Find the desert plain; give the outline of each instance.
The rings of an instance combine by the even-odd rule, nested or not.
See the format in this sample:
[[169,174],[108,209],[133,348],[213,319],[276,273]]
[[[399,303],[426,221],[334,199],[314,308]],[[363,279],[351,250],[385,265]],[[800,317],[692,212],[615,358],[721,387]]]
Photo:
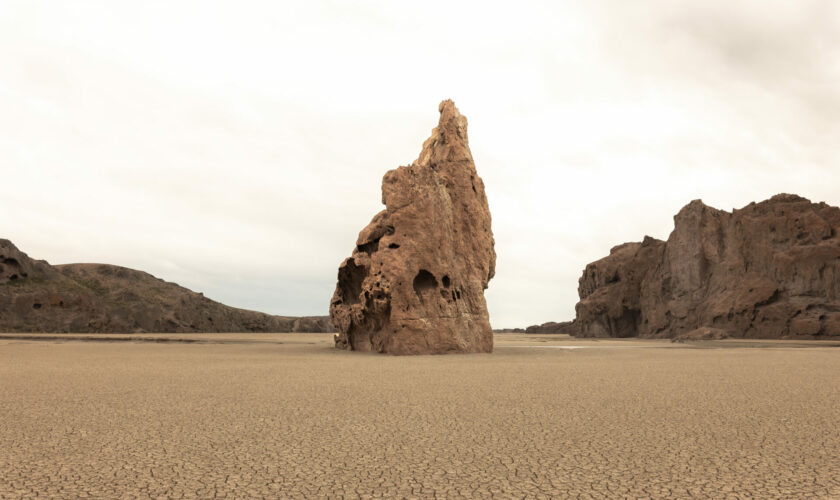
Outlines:
[[838,343],[734,340],[676,343],[661,340],[577,339],[559,335],[496,335],[494,354],[399,357],[334,350],[331,334],[52,335],[0,334],[0,498],[395,498],[621,498],[823,498],[840,497],[840,354]]

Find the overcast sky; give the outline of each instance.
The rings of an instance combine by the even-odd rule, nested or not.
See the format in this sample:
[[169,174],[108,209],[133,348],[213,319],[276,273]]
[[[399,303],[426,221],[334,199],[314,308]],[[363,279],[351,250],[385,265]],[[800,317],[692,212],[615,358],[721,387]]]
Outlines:
[[190,1],[3,1],[0,13],[0,233],[30,255],[53,263],[106,262],[144,270],[230,305],[285,315],[326,315],[339,263],[352,252],[357,234],[380,209],[380,182],[385,171],[413,161],[438,118],[437,103],[451,97],[469,121],[470,145],[489,198],[498,255],[497,274],[486,293],[493,327],[511,327],[573,318],[580,272],[616,244],[649,236],[668,238],[676,211],[695,198],[727,211],[784,191],[840,206],[840,9],[834,1],[600,1],[492,2]]

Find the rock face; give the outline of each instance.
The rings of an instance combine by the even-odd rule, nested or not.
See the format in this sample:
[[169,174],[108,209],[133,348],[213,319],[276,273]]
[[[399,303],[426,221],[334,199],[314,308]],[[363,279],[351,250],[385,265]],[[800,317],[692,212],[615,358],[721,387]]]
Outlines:
[[33,260],[19,250],[8,240],[0,239],[0,332],[89,333],[121,333],[157,332],[164,333],[213,332],[283,332],[300,331],[327,332],[331,331],[326,317],[299,318],[275,316],[226,306],[175,284],[166,282],[144,272],[105,264],[73,264],[53,266],[44,261]]
[[382,201],[385,206],[360,233],[353,254],[339,266],[337,285],[330,306],[330,314],[337,329],[336,348],[397,354],[412,354],[492,352],[493,338],[483,293],[495,272],[495,255],[490,214],[482,180],[478,177],[468,145],[466,118],[459,113],[453,102],[446,100],[439,105],[440,120],[415,163],[386,172],[382,185]]
[[580,337],[678,337],[701,328],[719,338],[837,338],[840,331],[840,208],[810,201],[795,195],[782,194],[760,203],[754,203],[730,213],[712,208],[695,199],[675,216],[675,228],[665,243],[648,237],[641,243],[629,243],[613,248],[609,256],[587,266],[579,282],[580,301],[576,307]]
[[642,243],[626,243],[612,248],[608,257],[587,265],[579,282],[578,292],[581,300],[576,306],[576,314],[577,336],[590,337],[630,337],[639,335],[639,322],[642,314],[640,289],[642,282],[659,263],[665,243],[654,238],[646,237]]

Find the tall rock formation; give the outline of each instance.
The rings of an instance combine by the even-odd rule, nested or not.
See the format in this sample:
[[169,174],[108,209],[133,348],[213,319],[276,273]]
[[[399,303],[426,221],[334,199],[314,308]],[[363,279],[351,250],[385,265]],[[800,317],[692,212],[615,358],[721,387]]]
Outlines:
[[580,302],[576,306],[579,336],[692,337],[691,332],[701,328],[714,330],[716,335],[743,338],[840,338],[840,208],[810,201],[796,195],[780,194],[760,203],[754,203],[730,213],[709,207],[695,199],[675,216],[675,228],[665,243],[648,237],[643,243],[630,243],[614,248],[609,256],[587,266],[579,283]]
[[382,185],[382,201],[385,206],[360,233],[353,254],[339,266],[337,284],[330,308],[331,319],[339,332],[335,341],[338,348],[396,354],[412,354],[492,352],[493,338],[483,293],[495,271],[495,255],[490,214],[482,180],[478,177],[468,145],[467,120],[460,114],[451,100],[440,103],[440,120],[415,162],[385,173]]

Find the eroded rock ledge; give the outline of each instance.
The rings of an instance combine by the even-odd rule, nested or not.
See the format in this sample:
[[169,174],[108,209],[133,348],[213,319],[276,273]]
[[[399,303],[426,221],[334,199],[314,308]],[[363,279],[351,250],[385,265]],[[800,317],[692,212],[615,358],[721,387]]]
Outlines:
[[494,275],[495,255],[489,208],[482,180],[478,177],[468,143],[466,118],[460,114],[451,100],[440,103],[440,120],[414,163],[386,172],[382,184],[382,202],[386,207],[360,232],[353,254],[339,266],[337,284],[330,308],[331,318],[339,333],[336,337],[336,348],[397,354],[422,354],[492,352],[493,339],[483,292]]
[[613,248],[609,256],[588,265],[579,281],[579,302],[576,306],[578,335],[586,337],[680,337],[701,328],[717,337],[754,338],[837,338],[840,333],[840,208],[810,201],[797,195],[781,194],[760,203],[753,203],[732,213],[708,207],[699,200],[692,201],[675,216],[675,228],[666,242],[647,237],[640,243],[627,243]]

